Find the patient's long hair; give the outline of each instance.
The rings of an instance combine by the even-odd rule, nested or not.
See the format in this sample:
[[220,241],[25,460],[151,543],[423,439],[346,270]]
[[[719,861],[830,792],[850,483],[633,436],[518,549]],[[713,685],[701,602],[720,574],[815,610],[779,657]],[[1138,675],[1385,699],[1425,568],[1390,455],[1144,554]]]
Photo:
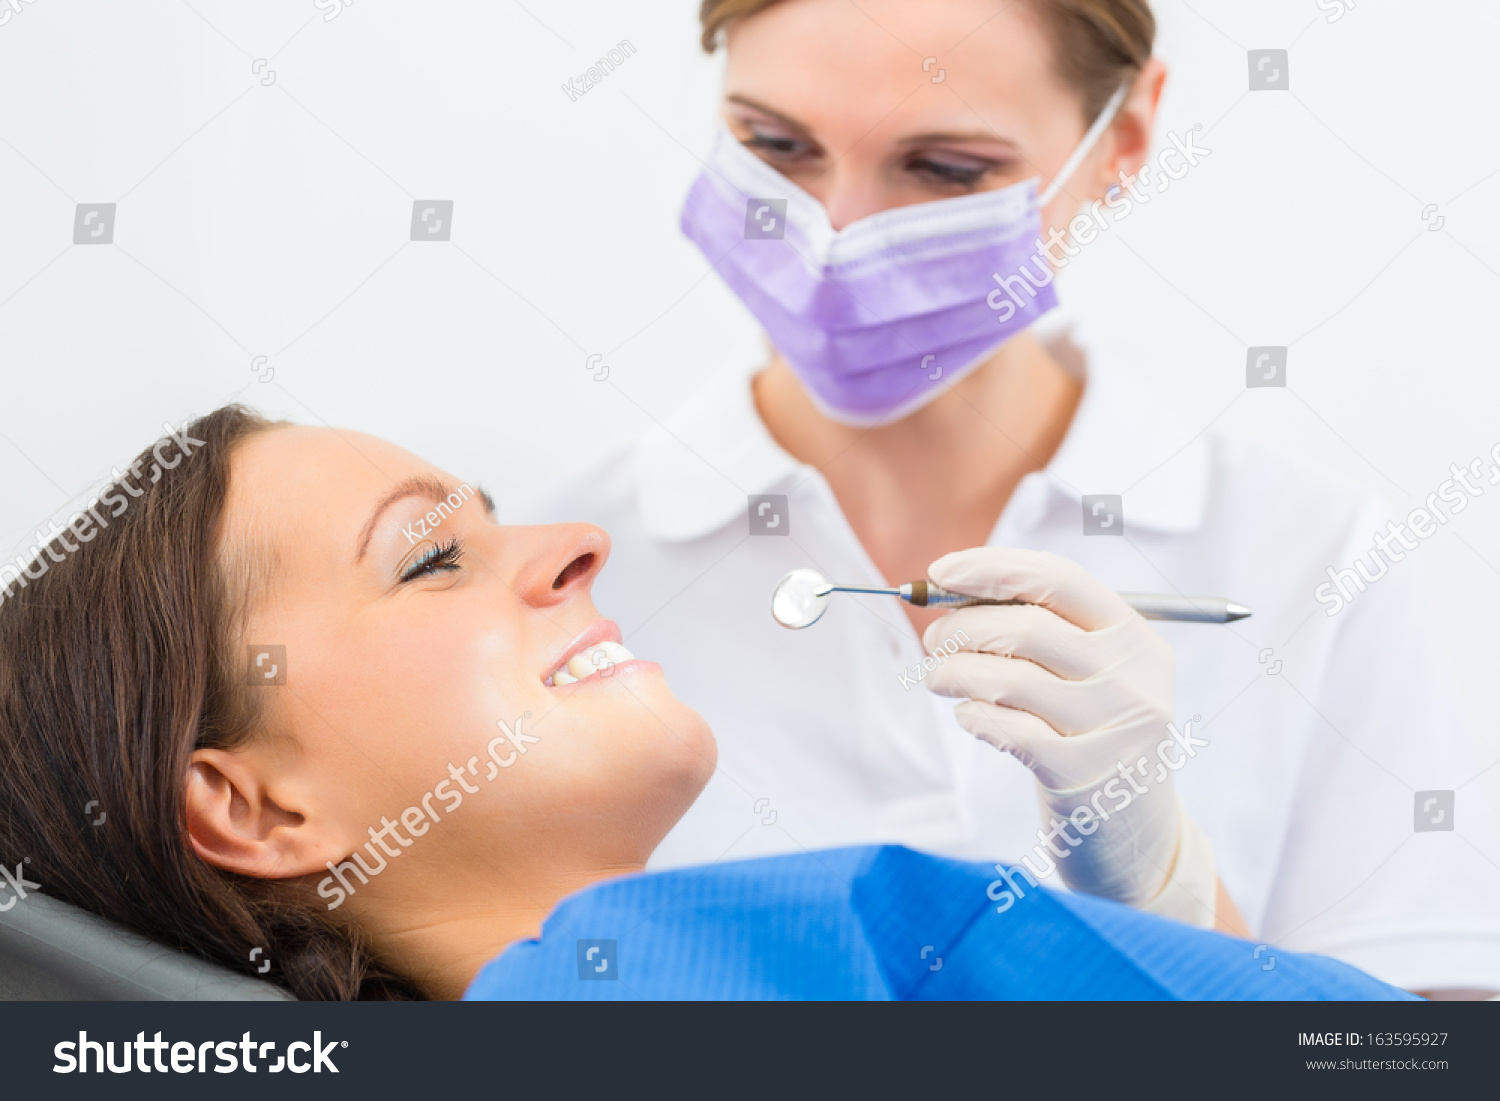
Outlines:
[[194,853],[185,826],[185,789],[190,756],[199,747],[229,748],[255,736],[256,696],[245,684],[245,659],[232,625],[240,621],[249,585],[222,552],[221,531],[233,450],[245,438],[276,427],[243,407],[231,404],[189,424],[180,434],[204,442],[166,470],[178,450],[167,439],[138,458],[135,497],[118,480],[92,507],[98,522],[77,523],[87,543],[65,532],[47,544],[27,575],[0,574],[9,591],[0,595],[0,859],[51,895],[161,941],[248,974],[258,974],[250,952],[274,965],[266,976],[304,999],[421,999],[417,986],[379,965],[358,929],[336,919],[298,882],[255,880],[213,868]]

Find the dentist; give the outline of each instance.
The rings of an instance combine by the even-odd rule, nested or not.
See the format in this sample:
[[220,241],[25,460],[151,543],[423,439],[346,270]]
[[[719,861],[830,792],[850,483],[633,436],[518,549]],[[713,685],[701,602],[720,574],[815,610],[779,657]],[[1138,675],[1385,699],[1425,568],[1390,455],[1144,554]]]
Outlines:
[[[597,586],[636,650],[656,657],[720,736],[717,774],[654,858],[667,866],[885,840],[959,857],[1018,861],[1037,875],[1199,924],[1236,928],[1235,904],[1255,937],[1341,958],[1401,987],[1460,995],[1500,990],[1500,865],[1472,747],[1434,636],[1416,563],[1376,576],[1332,616],[1313,595],[1385,522],[1383,504],[1328,474],[1184,420],[1056,311],[1055,271],[1131,204],[1152,202],[1209,152],[1180,134],[1148,164],[1164,66],[1151,56],[1156,23],[1146,0],[929,0],[703,0],[702,43],[727,52],[721,135],[686,201],[681,227],[765,331],[769,347],[704,349],[722,367],[675,417],[606,463],[509,518],[591,520],[615,534],[616,558]],[[847,599],[808,632],[784,632],[766,610],[775,579],[801,565],[850,583],[898,583],[926,576],[955,590],[1034,601],[1036,606],[970,608],[945,617],[890,601]],[[1254,607],[1255,617],[1232,627],[1145,623],[1114,596],[1113,590],[1219,593]],[[1414,792],[1456,790],[1456,832],[1413,834]]]

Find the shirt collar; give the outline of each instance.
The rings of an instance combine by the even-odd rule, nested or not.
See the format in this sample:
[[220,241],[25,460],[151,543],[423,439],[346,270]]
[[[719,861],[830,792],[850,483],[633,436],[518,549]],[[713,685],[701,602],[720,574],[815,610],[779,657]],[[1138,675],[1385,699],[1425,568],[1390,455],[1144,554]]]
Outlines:
[[731,354],[709,384],[675,412],[646,433],[637,454],[639,503],[644,530],[652,537],[668,541],[686,541],[702,537],[747,514],[748,496],[787,488],[815,470],[795,460],[774,441],[756,411],[751,386],[754,375],[769,361],[770,351],[762,339]]
[[1187,534],[1201,527],[1207,511],[1211,471],[1211,450],[1205,433],[1148,388],[1133,372],[1096,346],[1082,327],[1060,311],[1040,321],[1033,331],[1066,368],[1086,378],[1086,387],[1065,438],[1045,470],[1032,477],[1044,478],[1053,493],[1077,503],[1084,494],[1120,493],[1126,525],[1173,534]]
[[[1121,493],[1127,525],[1181,535],[1199,529],[1206,513],[1210,481],[1210,452],[1206,437],[1113,358],[1099,351],[1076,324],[1060,311],[1038,322],[1033,331],[1068,368],[1086,378],[1085,390],[1065,438],[1046,469],[1027,477],[1042,480],[1052,496],[1076,503],[1083,494]],[[677,543],[703,537],[746,514],[749,495],[782,492],[816,474],[815,468],[799,463],[775,442],[757,414],[750,384],[770,356],[766,345],[759,341],[730,355],[709,385],[645,435],[636,454],[638,499],[643,526],[651,537]]]

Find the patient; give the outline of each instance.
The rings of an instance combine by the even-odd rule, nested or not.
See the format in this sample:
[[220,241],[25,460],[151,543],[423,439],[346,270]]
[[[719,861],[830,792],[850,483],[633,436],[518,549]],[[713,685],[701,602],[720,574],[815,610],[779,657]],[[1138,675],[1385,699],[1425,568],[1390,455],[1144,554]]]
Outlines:
[[[600,940],[642,929],[635,959],[667,961],[631,982],[636,995],[699,994],[668,974],[699,938],[733,955],[744,982],[716,987],[711,995],[904,996],[942,973],[941,948],[918,943],[929,926],[969,945],[967,977],[951,964],[930,996],[1172,994],[1170,975],[1141,987],[1086,985],[1079,943],[1191,961],[1200,973],[1244,967],[1210,991],[1231,996],[1400,997],[1342,964],[1284,954],[1274,974],[1251,962],[1250,946],[1095,900],[1050,894],[989,871],[890,849],[855,850],[632,878],[715,771],[715,740],[700,716],[673,696],[659,667],[622,649],[618,628],[593,608],[589,589],[609,554],[608,535],[591,525],[500,528],[487,497],[390,444],[361,434],[272,423],[231,405],[189,425],[191,454],[150,482],[132,482],[126,510],[50,544],[46,572],[14,579],[0,603],[0,863],[21,861],[43,891],[160,940],[253,975],[268,958],[271,978],[303,999],[565,996],[618,991],[625,984],[578,983],[587,961],[609,962]],[[1013,971],[1023,945],[1032,971],[1022,986]]]

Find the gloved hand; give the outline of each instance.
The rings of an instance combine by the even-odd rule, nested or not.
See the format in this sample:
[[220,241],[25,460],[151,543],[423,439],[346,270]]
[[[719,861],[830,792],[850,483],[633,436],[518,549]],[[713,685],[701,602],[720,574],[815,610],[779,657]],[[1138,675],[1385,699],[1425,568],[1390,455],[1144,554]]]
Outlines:
[[1207,928],[1214,924],[1217,877],[1211,844],[1183,810],[1171,776],[1201,743],[1173,725],[1174,652],[1124,600],[1070,560],[1044,552],[978,547],[946,555],[930,565],[929,578],[950,591],[1026,604],[961,608],[928,625],[923,644],[944,660],[925,680],[934,693],[967,699],[954,710],[957,720],[968,732],[1017,757],[1035,773],[1048,830],[1042,832],[1067,886]]

